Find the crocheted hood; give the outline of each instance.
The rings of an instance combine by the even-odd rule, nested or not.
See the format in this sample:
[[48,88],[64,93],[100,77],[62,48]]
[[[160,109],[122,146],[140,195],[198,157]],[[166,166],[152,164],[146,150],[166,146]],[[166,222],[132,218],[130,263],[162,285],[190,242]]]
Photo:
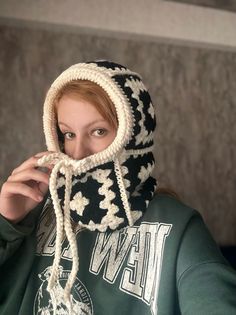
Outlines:
[[[54,208],[58,208],[58,198],[60,200],[62,208],[65,208],[66,190],[71,217],[76,222],[88,228],[104,231],[108,228],[113,229],[132,224],[141,217],[153,195],[155,188],[155,180],[150,176],[154,167],[153,146],[153,133],[156,124],[153,106],[149,95],[139,75],[118,64],[106,61],[93,62],[76,64],[67,69],[54,81],[49,90],[45,100],[43,121],[47,147],[49,151],[59,152],[40,159],[39,164],[43,165],[50,161],[55,164],[51,175],[50,190],[54,204]],[[61,88],[69,82],[77,79],[90,80],[102,87],[111,99],[116,109],[118,120],[118,128],[116,137],[110,146],[103,151],[84,158],[80,160],[74,160],[66,155],[61,153],[58,139],[55,109],[55,100]]]
[[[60,259],[61,247],[64,231],[68,239],[74,256],[72,271],[65,290],[68,294],[75,278],[78,266],[76,237],[71,226],[76,224],[89,229],[103,232],[108,229],[112,230],[131,225],[142,216],[154,194],[156,182],[151,173],[154,167],[153,146],[153,133],[156,125],[154,111],[150,96],[139,75],[116,63],[105,61],[92,62],[75,64],[63,72],[52,84],[45,99],[43,121],[47,147],[49,151],[55,152],[40,159],[38,163],[41,167],[51,162],[54,166],[50,176],[49,188],[57,220],[57,231],[55,255],[52,275],[49,282],[49,292],[55,283]],[[118,127],[116,136],[112,143],[103,151],[84,158],[80,160],[75,160],[61,152],[57,128],[57,121],[55,111],[55,102],[60,89],[71,81],[76,79],[92,81],[102,87],[114,104],[118,119]]]

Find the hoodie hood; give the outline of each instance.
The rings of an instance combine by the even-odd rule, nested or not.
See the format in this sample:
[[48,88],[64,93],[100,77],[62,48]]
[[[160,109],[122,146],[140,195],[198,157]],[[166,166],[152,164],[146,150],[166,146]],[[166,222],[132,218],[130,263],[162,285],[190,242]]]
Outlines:
[[[154,167],[153,146],[153,134],[156,124],[153,105],[150,96],[139,75],[123,66],[109,61],[97,61],[93,62],[75,64],[63,72],[52,84],[47,94],[44,105],[43,125],[48,150],[55,152],[40,159],[38,163],[42,167],[50,163],[54,164],[50,179],[49,188],[57,220],[57,234],[54,264],[54,270],[59,268],[61,246],[64,231],[76,256],[77,252],[76,240],[71,224],[76,224],[82,227],[101,232],[118,229],[128,225],[133,225],[145,212],[156,188],[156,181],[151,175]],[[118,120],[118,127],[115,139],[105,150],[79,160],[74,160],[61,151],[57,131],[57,120],[55,110],[55,102],[60,91],[68,82],[79,79],[92,81],[101,87],[108,95],[115,107]],[[78,269],[75,256],[72,271],[74,278]],[[68,278],[68,289],[71,287],[73,280]],[[50,285],[51,289],[55,281],[55,274],[53,279]]]

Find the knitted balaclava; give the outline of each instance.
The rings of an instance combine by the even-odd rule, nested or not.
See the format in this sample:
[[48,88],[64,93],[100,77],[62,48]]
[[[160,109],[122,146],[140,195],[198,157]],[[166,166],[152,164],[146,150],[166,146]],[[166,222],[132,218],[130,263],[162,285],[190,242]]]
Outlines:
[[[71,226],[76,224],[82,227],[103,232],[107,230],[119,229],[128,225],[131,226],[142,216],[154,194],[156,182],[151,173],[154,167],[153,146],[153,133],[156,125],[154,111],[150,96],[139,75],[118,64],[106,61],[91,62],[75,64],[66,70],[54,81],[49,90],[45,100],[43,121],[47,147],[49,151],[55,152],[40,159],[38,163],[41,167],[51,162],[54,166],[50,176],[50,183],[49,188],[57,220],[57,233],[55,255],[52,271],[48,286],[50,291],[57,280],[63,234],[65,232],[71,247],[73,258],[72,270],[65,289],[68,297],[78,269],[78,259],[76,237]],[[118,120],[118,127],[115,139],[105,150],[79,160],[75,160],[61,152],[58,138],[57,121],[55,110],[55,101],[60,90],[72,80],[89,80],[103,88],[115,106]]]

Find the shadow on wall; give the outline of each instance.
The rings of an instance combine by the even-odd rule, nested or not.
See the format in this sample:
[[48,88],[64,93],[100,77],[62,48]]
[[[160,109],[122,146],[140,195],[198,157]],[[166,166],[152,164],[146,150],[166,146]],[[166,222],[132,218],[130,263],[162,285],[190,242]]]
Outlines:
[[236,12],[236,4],[235,0],[226,0],[228,1],[222,0],[163,0],[166,1],[178,2],[181,3],[188,4],[201,6],[208,7],[216,9],[225,10],[229,11]]

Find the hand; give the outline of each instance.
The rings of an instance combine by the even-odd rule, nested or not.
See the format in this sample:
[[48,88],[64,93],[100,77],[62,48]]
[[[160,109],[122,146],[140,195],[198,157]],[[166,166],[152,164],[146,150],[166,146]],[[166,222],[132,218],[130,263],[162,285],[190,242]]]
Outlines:
[[13,170],[12,174],[2,186],[0,197],[0,214],[13,223],[16,223],[20,221],[34,208],[42,201],[48,189],[49,181],[49,177],[52,166],[48,164],[48,173],[41,171],[37,164],[38,159],[44,155],[52,153],[50,152],[41,152],[30,158],[21,164],[20,166]]

